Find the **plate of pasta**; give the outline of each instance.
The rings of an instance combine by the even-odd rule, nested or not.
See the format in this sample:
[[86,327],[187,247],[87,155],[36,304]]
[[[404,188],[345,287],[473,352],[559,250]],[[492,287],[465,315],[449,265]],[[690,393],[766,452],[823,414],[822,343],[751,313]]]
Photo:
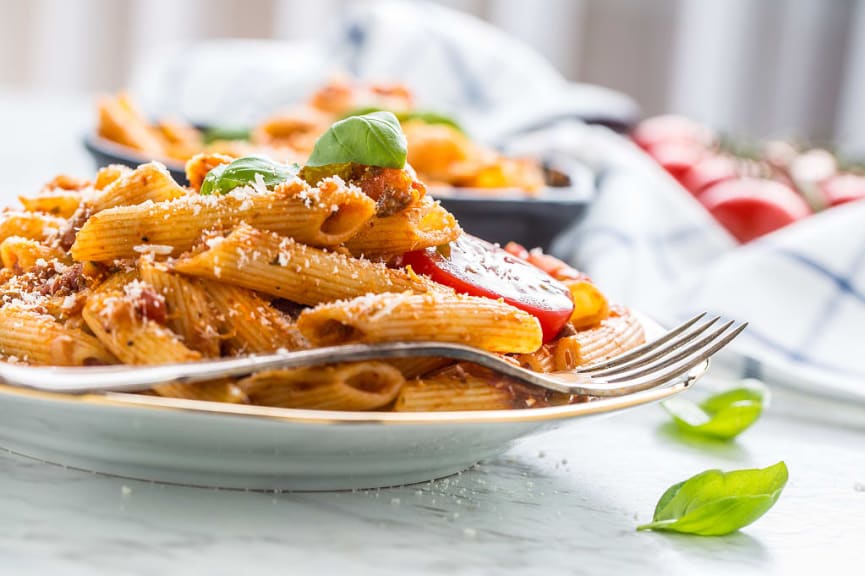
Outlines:
[[[660,329],[634,311],[610,303],[592,281],[558,259],[513,243],[501,248],[465,233],[453,215],[431,198],[406,160],[406,142],[394,116],[378,112],[337,122],[321,137],[303,167],[259,156],[196,155],[186,163],[187,187],[178,183],[160,162],[104,167],[91,180],[59,175],[34,196],[20,197],[22,207],[0,212],[0,355],[2,361],[38,366],[76,366],[169,364],[359,342],[451,341],[491,352],[537,371],[569,370],[614,356],[642,343]],[[530,387],[470,364],[439,358],[406,358],[264,372],[214,382],[163,384],[143,393],[57,394],[0,385],[0,445],[29,456],[109,474],[168,482],[237,488],[328,490],[396,485],[446,476],[503,450],[520,437],[567,421],[619,411],[677,394],[706,369],[702,365],[682,380],[618,398],[576,397]]]
[[390,83],[364,83],[335,80],[316,90],[304,103],[270,113],[252,128],[230,128],[194,125],[179,119],[164,118],[152,121],[140,112],[132,97],[126,93],[98,98],[97,104],[97,126],[94,134],[85,137],[85,146],[101,168],[115,162],[133,167],[148,160],[159,160],[165,164],[176,181],[186,185],[184,163],[198,153],[222,154],[235,158],[253,154],[264,155],[282,162],[304,162],[311,152],[317,139],[332,123],[344,118],[380,110],[391,110],[400,122],[408,143],[408,161],[434,197],[459,219],[464,229],[492,241],[503,242],[513,240],[532,246],[548,247],[555,236],[581,216],[594,193],[594,176],[588,168],[572,160],[510,156],[477,142],[458,121],[448,115],[416,108],[415,95],[405,85]]

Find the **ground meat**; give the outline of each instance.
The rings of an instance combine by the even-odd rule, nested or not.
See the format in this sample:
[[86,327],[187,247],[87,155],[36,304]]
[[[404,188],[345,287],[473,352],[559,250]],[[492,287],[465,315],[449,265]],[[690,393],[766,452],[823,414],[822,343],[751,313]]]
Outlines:
[[148,286],[141,289],[135,304],[136,310],[142,317],[164,325],[167,320],[167,314],[166,305],[164,297]]
[[70,219],[66,228],[60,231],[58,242],[59,247],[68,252],[76,240],[77,234],[92,214],[91,210],[86,206],[82,206],[76,211]]
[[376,201],[377,216],[382,217],[390,216],[403,210],[423,195],[425,191],[422,184],[413,179],[406,170],[358,165],[354,165],[350,181],[360,187],[362,191]]
[[83,274],[83,266],[80,262],[67,267],[62,273],[50,276],[37,289],[38,293],[45,296],[66,295],[80,291],[86,286],[86,280]]
[[272,306],[293,320],[296,320],[300,313],[308,307],[283,298],[276,298],[271,303]]

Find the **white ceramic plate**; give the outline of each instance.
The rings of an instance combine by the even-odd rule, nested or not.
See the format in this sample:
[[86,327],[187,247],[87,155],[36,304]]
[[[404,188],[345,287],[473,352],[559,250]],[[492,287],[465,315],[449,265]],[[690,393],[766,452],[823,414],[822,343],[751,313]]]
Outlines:
[[[115,393],[77,396],[39,392],[0,385],[0,445],[10,450],[47,461],[102,473],[155,481],[228,488],[263,489],[327,490],[381,487],[424,481],[449,475],[507,449],[513,441],[572,420],[610,414],[657,401],[683,391],[706,371],[707,362],[692,370],[688,377],[637,394],[565,406],[516,410],[430,413],[344,412],[303,410],[227,404]],[[658,326],[644,320],[649,334],[658,334]]]

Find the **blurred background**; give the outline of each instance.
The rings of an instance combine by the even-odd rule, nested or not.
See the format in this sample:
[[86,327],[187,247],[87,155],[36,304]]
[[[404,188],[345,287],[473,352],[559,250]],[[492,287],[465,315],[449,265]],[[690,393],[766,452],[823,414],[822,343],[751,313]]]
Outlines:
[[[850,154],[865,155],[865,109],[858,104],[865,100],[865,6],[858,0],[498,0],[449,0],[436,2],[477,16],[532,45],[569,80],[593,83],[619,90],[635,98],[646,115],[669,111],[683,113],[722,130],[746,136],[806,138],[817,142],[832,142]],[[343,0],[0,0],[0,89],[57,94],[114,91],[127,85],[131,74],[168,49],[220,38],[307,39],[324,35],[348,6],[363,3]]]

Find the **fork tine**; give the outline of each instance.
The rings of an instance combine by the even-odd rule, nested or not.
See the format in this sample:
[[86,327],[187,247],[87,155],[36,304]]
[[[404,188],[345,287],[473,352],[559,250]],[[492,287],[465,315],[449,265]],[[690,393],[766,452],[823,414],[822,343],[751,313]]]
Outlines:
[[[720,317],[715,317],[684,332],[664,345],[642,356],[609,368],[602,370],[587,372],[594,377],[603,377],[607,379],[613,376],[626,373],[630,374],[637,369],[662,359],[671,357],[677,350],[687,346],[692,347],[700,344],[713,336],[704,336],[702,340],[698,340],[698,337],[716,324]],[[720,329],[722,330],[729,327],[730,323]],[[717,328],[711,334],[717,333]]]
[[735,321],[730,320],[707,334],[689,343],[680,349],[672,351],[668,354],[660,356],[651,362],[637,367],[636,368],[615,373],[609,377],[603,379],[609,382],[617,382],[631,380],[657,371],[667,367],[688,356],[694,351],[702,348],[716,340],[726,332],[729,328],[735,324]]
[[[717,330],[712,333],[716,336],[699,348],[689,348],[690,353],[678,361],[636,378],[619,378],[605,382],[601,381],[598,386],[592,385],[584,386],[587,394],[597,396],[619,396],[648,389],[685,374],[693,368],[710,357],[727,345],[747,327],[749,323],[745,322],[725,333]],[[733,324],[727,323],[724,328],[728,328]]]
[[673,339],[692,326],[707,314],[704,312],[679,325],[658,338],[652,341],[637,347],[625,353],[614,358],[587,366],[577,368],[576,371],[582,373],[587,373],[594,372],[606,369],[634,359],[652,351]]

